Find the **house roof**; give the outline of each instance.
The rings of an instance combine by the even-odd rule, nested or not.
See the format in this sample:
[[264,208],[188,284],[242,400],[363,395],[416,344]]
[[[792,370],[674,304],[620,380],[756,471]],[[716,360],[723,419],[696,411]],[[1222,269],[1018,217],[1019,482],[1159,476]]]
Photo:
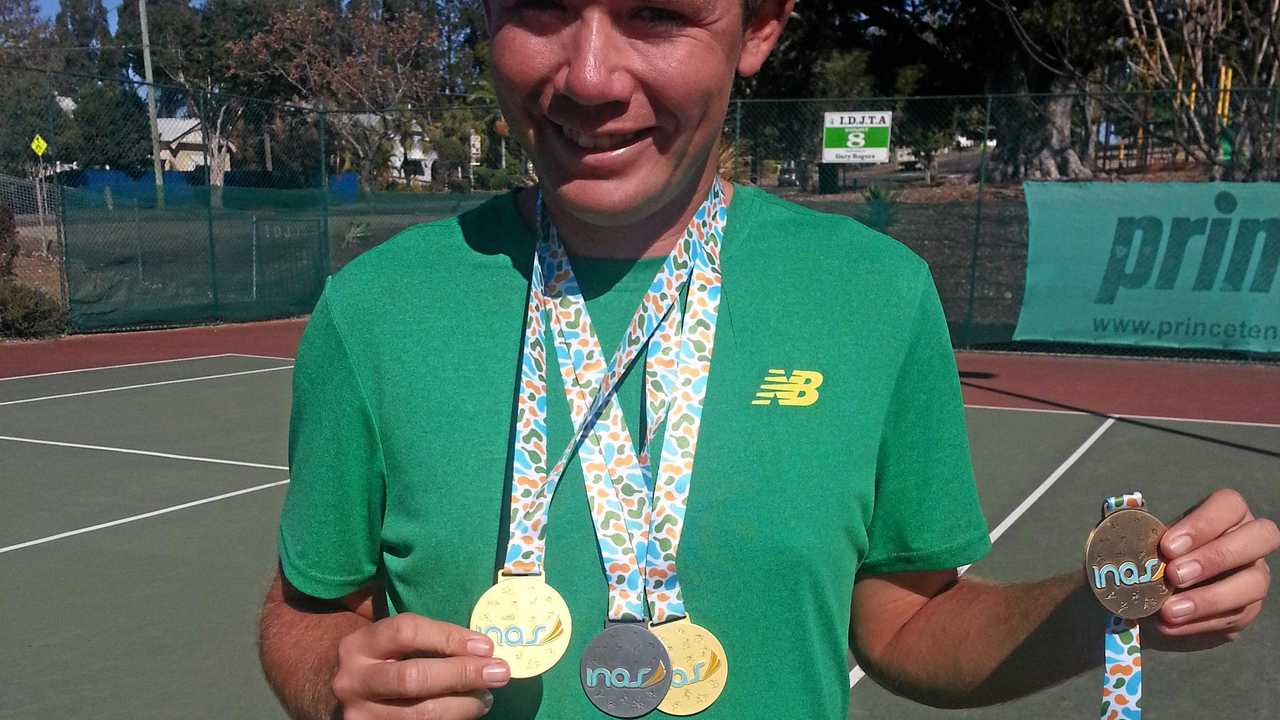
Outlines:
[[182,139],[197,143],[201,142],[201,135],[199,131],[200,123],[199,119],[187,118],[157,118],[157,131],[161,142],[171,144]]

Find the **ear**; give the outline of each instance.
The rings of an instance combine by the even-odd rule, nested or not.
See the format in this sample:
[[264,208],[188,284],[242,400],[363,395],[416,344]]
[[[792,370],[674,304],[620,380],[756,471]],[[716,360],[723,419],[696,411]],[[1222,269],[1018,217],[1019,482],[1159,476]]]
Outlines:
[[761,0],[752,17],[746,18],[743,43],[737,67],[739,76],[748,77],[757,73],[777,43],[785,25],[794,8],[795,0]]

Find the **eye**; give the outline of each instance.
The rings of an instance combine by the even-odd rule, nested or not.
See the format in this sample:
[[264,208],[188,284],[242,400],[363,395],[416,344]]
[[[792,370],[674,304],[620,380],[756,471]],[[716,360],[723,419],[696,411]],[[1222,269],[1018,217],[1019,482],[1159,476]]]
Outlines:
[[640,22],[657,27],[676,27],[686,25],[689,19],[684,15],[668,8],[653,6],[643,6],[633,11],[633,17]]

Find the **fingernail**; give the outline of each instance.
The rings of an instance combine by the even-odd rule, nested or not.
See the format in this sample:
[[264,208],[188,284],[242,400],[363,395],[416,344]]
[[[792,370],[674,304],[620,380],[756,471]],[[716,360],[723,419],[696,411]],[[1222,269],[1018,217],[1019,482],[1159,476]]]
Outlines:
[[1192,541],[1189,535],[1183,534],[1171,540],[1168,545],[1170,552],[1175,555],[1179,555],[1190,549]]
[[1174,571],[1178,584],[1187,584],[1197,579],[1202,574],[1202,565],[1197,561],[1191,560],[1178,564],[1174,569]]
[[489,640],[480,638],[472,638],[466,642],[467,650],[470,654],[480,656],[489,656],[492,652],[492,647]]
[[509,668],[503,663],[492,663],[485,666],[482,671],[482,676],[485,681],[489,683],[505,683],[509,678]]
[[493,706],[494,700],[492,693],[487,690],[482,690],[481,693],[480,698],[486,709],[487,710]]
[[1175,619],[1184,617],[1192,613],[1194,609],[1194,604],[1191,600],[1185,599],[1181,599],[1170,602],[1168,606],[1168,613],[1170,617]]

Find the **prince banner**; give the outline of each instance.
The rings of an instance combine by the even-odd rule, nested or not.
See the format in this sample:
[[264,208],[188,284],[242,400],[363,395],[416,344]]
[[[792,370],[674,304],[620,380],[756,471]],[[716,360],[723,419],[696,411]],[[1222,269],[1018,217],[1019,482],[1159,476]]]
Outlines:
[[1235,350],[1280,353],[1280,283],[1275,282],[1280,258],[1280,183],[1028,183],[1024,184],[1029,217],[1029,247],[1025,294],[1014,339]]

